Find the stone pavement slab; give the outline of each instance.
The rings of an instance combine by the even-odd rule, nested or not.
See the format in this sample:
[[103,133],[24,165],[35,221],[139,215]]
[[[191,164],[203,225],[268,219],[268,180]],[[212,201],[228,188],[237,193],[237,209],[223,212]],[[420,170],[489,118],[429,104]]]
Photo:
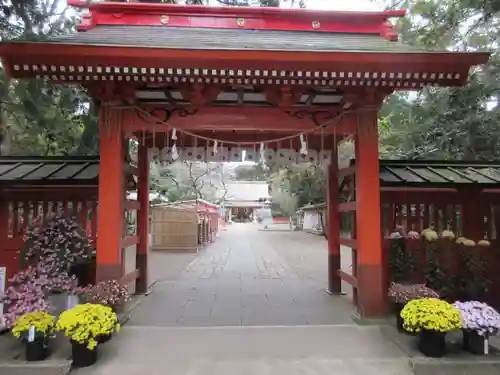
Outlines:
[[[154,274],[157,281],[151,294],[141,299],[141,304],[135,309],[129,324],[140,326],[243,326],[329,324],[352,324],[351,314],[353,307],[348,296],[330,296],[324,292],[327,281],[327,249],[325,238],[301,232],[284,231],[274,232],[261,232],[255,224],[234,224],[225,232],[220,234],[216,242],[194,255],[190,254],[152,253],[152,258],[156,257]],[[174,260],[171,268],[168,258],[172,255]],[[161,274],[161,267],[165,268],[165,275]]]
[[126,327],[110,342],[101,348],[99,365],[88,369],[75,371],[76,375],[129,375],[142,373],[150,375],[162,374],[177,375],[232,375],[236,374],[281,375],[299,374],[320,375],[373,375],[407,375],[411,374],[406,355],[395,345],[384,339],[378,327],[342,326],[331,326],[257,327],[215,327],[201,328],[169,327]]

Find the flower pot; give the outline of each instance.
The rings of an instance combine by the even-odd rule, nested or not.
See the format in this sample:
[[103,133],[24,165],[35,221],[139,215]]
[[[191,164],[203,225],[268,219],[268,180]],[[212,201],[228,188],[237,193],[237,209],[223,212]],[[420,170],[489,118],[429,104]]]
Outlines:
[[463,338],[463,348],[467,351],[473,354],[483,355],[487,355],[489,352],[489,341],[488,334],[480,335],[475,331],[462,330]]
[[441,332],[426,330],[422,330],[419,335],[418,340],[418,350],[423,354],[428,357],[439,358],[444,356],[446,350],[445,333]]
[[404,304],[395,303],[393,309],[394,307],[394,312],[396,316],[396,326],[398,331],[401,332],[407,332],[403,327],[404,320],[401,316],[401,312],[404,307]]
[[45,337],[41,336],[42,337],[38,337],[33,341],[25,341],[25,357],[26,361],[41,361],[47,358],[49,354],[49,350],[48,341]]
[[92,350],[88,349],[87,343],[79,343],[75,341],[71,340],[72,350],[72,355],[73,367],[80,368],[87,367],[92,365],[96,363],[97,359],[97,353],[98,345]]
[[102,335],[98,335],[96,338],[96,341],[101,344],[108,342],[112,337],[112,334],[106,334]]

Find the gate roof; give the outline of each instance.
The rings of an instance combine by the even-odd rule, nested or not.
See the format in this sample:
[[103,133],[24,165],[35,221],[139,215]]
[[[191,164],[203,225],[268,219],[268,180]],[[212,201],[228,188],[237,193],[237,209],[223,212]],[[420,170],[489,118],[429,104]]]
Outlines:
[[90,2],[86,0],[69,0],[68,5],[89,9],[89,15],[85,16],[78,32],[70,35],[57,36],[45,41],[18,41],[2,43],[0,53],[13,77],[47,77],[51,80],[89,84],[94,81],[128,81],[142,84],[175,83],[198,83],[295,85],[320,87],[371,86],[390,89],[417,89],[428,84],[450,86],[462,85],[466,81],[470,67],[487,61],[488,53],[459,53],[444,51],[424,51],[399,42],[388,18],[404,16],[405,11],[360,12],[316,11],[296,9],[188,6],[182,5],[108,2]]

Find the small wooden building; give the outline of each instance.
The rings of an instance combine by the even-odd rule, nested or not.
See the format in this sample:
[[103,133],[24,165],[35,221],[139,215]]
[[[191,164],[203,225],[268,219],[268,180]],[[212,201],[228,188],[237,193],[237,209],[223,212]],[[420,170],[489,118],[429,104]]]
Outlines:
[[321,203],[317,204],[311,204],[301,207],[297,212],[297,227],[306,232],[320,235],[324,234],[326,226],[326,203]]
[[209,202],[199,199],[182,201],[165,204],[154,205],[151,210],[152,240],[152,249],[163,251],[185,251],[196,252],[203,246],[214,240],[218,229],[219,219],[219,210],[218,206]]

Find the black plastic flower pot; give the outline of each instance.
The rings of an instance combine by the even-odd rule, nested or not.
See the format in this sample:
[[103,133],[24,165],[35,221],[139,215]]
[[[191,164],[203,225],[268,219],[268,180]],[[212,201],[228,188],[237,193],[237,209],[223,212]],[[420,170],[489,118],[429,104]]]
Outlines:
[[480,335],[475,331],[462,330],[463,338],[463,348],[467,351],[471,353],[471,354],[484,355],[488,354],[489,339],[487,333],[486,336]]
[[103,335],[99,335],[96,337],[96,341],[100,344],[106,343],[107,342],[112,338],[112,334],[105,334]]
[[428,357],[437,358],[444,357],[446,350],[445,333],[435,331],[427,330],[422,330],[419,335],[418,340],[418,350],[423,354]]
[[401,316],[401,312],[404,307],[404,305],[402,304],[394,304],[393,308],[396,316],[396,326],[398,331],[401,332],[406,332],[406,331],[403,326],[404,320]]
[[78,368],[88,367],[96,363],[97,359],[98,351],[97,353],[98,347],[97,345],[93,350],[88,349],[87,343],[79,343],[71,340],[72,350],[72,361],[73,367]]
[[26,361],[43,361],[48,357],[49,353],[49,348],[47,339],[44,337],[39,337],[32,341],[25,341],[25,357]]

